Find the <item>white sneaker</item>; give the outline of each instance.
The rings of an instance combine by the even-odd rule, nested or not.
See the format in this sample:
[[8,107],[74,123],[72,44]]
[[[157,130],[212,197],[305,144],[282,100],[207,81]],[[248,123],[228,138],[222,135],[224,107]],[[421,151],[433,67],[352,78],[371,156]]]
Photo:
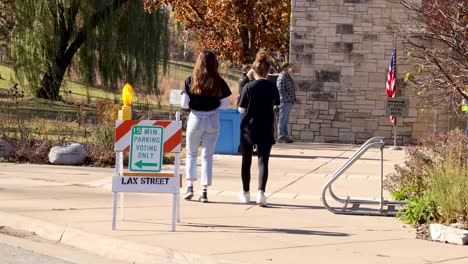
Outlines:
[[248,192],[243,192],[242,190],[239,194],[239,198],[241,202],[242,203],[246,204],[250,203],[250,193]]
[[259,205],[261,207],[267,207],[267,201],[266,197],[265,197],[263,192],[259,191],[257,194],[257,205]]

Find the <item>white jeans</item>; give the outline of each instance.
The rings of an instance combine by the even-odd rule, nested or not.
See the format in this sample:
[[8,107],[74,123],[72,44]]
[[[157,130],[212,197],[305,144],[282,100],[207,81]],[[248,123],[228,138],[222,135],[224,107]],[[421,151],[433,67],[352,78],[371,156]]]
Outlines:
[[187,151],[186,158],[186,180],[197,180],[197,168],[198,148],[201,142],[202,147],[201,160],[201,185],[211,186],[212,182],[212,176],[213,156],[219,134],[220,124],[219,115],[217,110],[207,112],[201,111],[196,111],[192,110],[188,118],[186,138],[186,147]]

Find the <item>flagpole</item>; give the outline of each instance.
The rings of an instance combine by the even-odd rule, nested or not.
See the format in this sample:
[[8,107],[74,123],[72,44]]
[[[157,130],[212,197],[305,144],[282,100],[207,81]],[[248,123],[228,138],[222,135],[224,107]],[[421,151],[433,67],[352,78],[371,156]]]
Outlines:
[[[396,145],[397,137],[397,118],[395,115],[394,120],[393,130],[394,132],[394,143],[392,147],[390,147],[390,149],[395,150],[401,150],[401,147],[400,147]],[[398,34],[394,33],[393,38],[393,46],[395,50],[395,65],[397,65],[397,54],[396,56],[397,50],[397,35]],[[395,74],[394,72],[395,78],[395,83],[396,81],[397,71],[397,67],[395,67]]]
[[396,150],[401,150],[401,148],[400,147],[396,145],[397,135],[397,120],[395,117],[395,125],[393,126],[394,138],[394,144],[391,148],[391,149]]

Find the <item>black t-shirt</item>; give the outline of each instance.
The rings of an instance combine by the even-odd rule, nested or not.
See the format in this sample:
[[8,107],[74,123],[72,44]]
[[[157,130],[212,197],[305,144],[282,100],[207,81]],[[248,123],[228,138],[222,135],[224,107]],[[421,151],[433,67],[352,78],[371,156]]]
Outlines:
[[280,98],[278,90],[275,84],[268,80],[261,79],[250,82],[244,86],[244,90],[239,102],[239,107],[246,108],[246,115],[243,119],[241,125],[241,136],[251,144],[275,144],[274,133],[274,114],[273,105],[280,105]]
[[211,111],[217,109],[220,105],[220,100],[229,96],[232,94],[226,82],[221,78],[221,97],[214,96],[196,95],[190,93],[190,85],[192,81],[192,76],[189,76],[185,81],[184,91],[188,95],[190,99],[189,106],[190,109],[198,111]]

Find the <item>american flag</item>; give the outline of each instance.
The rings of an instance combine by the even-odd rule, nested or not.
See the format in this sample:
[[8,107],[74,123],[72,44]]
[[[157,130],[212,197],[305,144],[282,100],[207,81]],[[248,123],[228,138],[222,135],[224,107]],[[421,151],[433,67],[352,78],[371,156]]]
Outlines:
[[[386,92],[388,97],[393,98],[395,97],[396,89],[396,50],[397,49],[393,48],[391,58],[391,60],[388,72],[386,86]],[[394,116],[390,116],[390,120],[393,125],[394,127],[396,123],[396,117]]]

